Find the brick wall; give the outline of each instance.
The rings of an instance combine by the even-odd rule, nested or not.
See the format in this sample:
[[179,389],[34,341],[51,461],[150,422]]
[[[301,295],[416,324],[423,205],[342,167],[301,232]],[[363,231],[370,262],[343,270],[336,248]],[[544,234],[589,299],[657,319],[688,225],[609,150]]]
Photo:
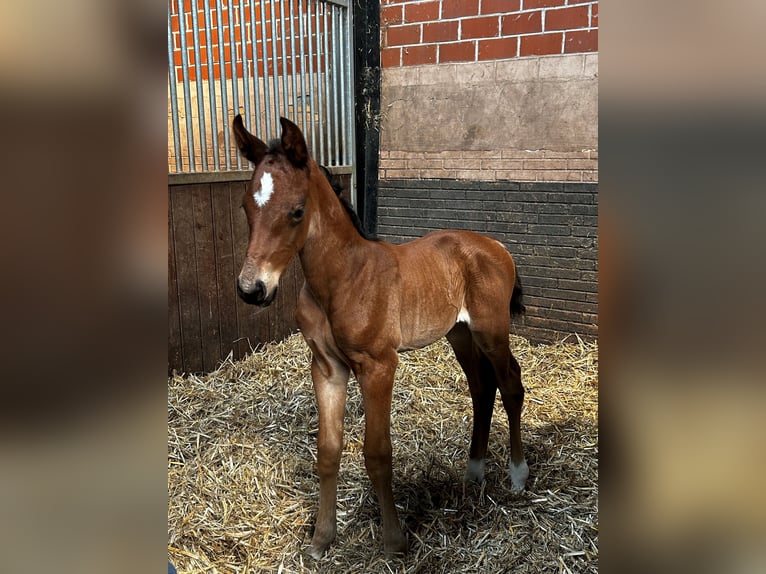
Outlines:
[[394,67],[441,63],[482,61],[531,56],[591,52],[598,51],[598,2],[575,0],[430,0],[424,1],[382,0],[381,21],[383,27],[381,61],[383,67]]
[[488,235],[502,242],[514,256],[523,284],[527,313],[524,318],[514,321],[514,332],[536,340],[553,340],[574,332],[586,337],[597,336],[598,289],[597,276],[598,247],[597,196],[596,185],[591,183],[536,183],[398,179],[381,181],[379,204],[379,233],[388,240],[399,243],[419,237],[433,230],[448,228],[472,230]]
[[[197,81],[196,63],[200,64],[200,75],[202,80],[208,80],[211,74],[217,81],[221,76],[221,62],[226,76],[231,79],[235,71],[238,78],[244,77],[243,62],[243,49],[249,65],[248,76],[253,77],[253,59],[258,61],[258,76],[273,76],[275,60],[279,74],[292,73],[292,65],[300,72],[300,40],[304,42],[303,51],[308,52],[308,43],[311,42],[315,54],[312,64],[315,71],[324,66],[324,59],[317,56],[316,33],[307,34],[306,15],[306,1],[302,0],[304,19],[304,35],[300,36],[301,25],[298,8],[299,0],[275,0],[273,4],[254,0],[245,0],[242,6],[229,0],[222,0],[220,13],[215,0],[183,0],[183,14],[180,14],[178,0],[170,0],[170,29],[175,73],[178,82],[183,80],[182,51],[182,27],[188,66],[187,72],[191,81]],[[200,62],[195,59],[193,27],[195,17],[198,31],[197,38]],[[285,10],[285,47],[282,46],[282,28],[279,20]],[[325,23],[321,17],[318,22],[314,19],[312,23],[323,35]],[[210,7],[210,27],[206,25],[204,6],[207,1]],[[253,32],[251,10],[255,10],[255,36]],[[264,69],[264,48],[268,57],[268,69]],[[236,69],[232,69],[232,45],[234,49],[234,65]],[[328,20],[328,31],[333,23]]]

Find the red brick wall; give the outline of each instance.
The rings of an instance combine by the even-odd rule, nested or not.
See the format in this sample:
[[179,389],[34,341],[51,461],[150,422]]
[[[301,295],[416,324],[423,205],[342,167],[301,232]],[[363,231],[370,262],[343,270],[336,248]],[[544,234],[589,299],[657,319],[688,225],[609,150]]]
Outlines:
[[[305,30],[306,6],[305,0],[275,0],[274,5],[274,17],[280,19],[283,8],[289,16],[285,23],[285,53],[283,53],[281,26],[277,20],[276,32],[277,46],[273,46],[271,4],[257,0],[245,0],[243,25],[239,3],[234,3],[229,0],[222,0],[220,15],[215,0],[184,0],[183,24],[190,82],[196,80],[194,41],[192,14],[196,7],[201,73],[203,81],[209,78],[208,56],[214,79],[220,79],[221,65],[219,39],[224,46],[223,62],[225,75],[229,79],[233,77],[230,35],[233,26],[236,69],[236,77],[243,78],[243,36],[245,53],[248,59],[249,74],[252,78],[253,46],[251,9],[255,8],[256,30],[255,49],[259,67],[258,72],[259,77],[274,75],[273,49],[276,47],[278,74],[291,73],[294,55],[296,70],[300,72],[300,61],[298,57],[300,50],[300,40],[304,42],[304,50],[308,53],[308,41],[312,42],[314,55],[312,64],[315,70],[324,65],[324,57],[319,62],[316,55],[316,33],[300,39],[299,2],[303,4],[304,24]],[[170,0],[170,23],[174,65],[177,81],[181,82],[183,78],[181,38],[181,27],[178,0]],[[204,9],[206,2],[210,8],[210,46],[207,45],[207,32]],[[320,17],[319,30],[324,32],[324,20]],[[312,28],[316,26],[314,10],[312,5]],[[265,34],[262,28],[262,9],[266,25]],[[295,53],[291,51],[291,39],[294,35]],[[264,60],[268,60],[268,71],[264,71]],[[266,39],[266,57],[264,57],[264,35]]]
[[381,12],[382,46],[381,59],[383,68],[427,64],[505,59],[527,56],[594,52],[598,51],[598,2],[575,0],[382,0]]

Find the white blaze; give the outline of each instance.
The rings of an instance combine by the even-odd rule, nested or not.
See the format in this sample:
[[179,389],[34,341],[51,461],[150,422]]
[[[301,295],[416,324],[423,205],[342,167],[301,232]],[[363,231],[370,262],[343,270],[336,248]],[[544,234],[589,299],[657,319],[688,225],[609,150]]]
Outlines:
[[260,182],[260,189],[253,194],[255,202],[260,208],[266,205],[274,191],[273,178],[269,172],[264,172]]
[[460,310],[457,317],[457,322],[462,322],[468,324],[466,325],[470,325],[470,317],[468,311],[465,307],[464,307],[460,309]]

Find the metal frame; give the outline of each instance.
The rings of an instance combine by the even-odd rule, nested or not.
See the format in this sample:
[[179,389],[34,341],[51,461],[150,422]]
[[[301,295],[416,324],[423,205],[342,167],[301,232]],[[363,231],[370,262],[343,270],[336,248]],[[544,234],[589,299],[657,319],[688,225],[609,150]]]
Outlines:
[[[208,0],[168,0],[169,110],[169,178],[172,183],[195,180],[194,174],[234,172],[236,180],[247,167],[236,151],[228,130],[234,114],[241,113],[248,129],[266,141],[279,136],[279,116],[288,117],[302,128],[315,159],[335,173],[351,173],[354,188],[355,139],[353,61],[353,12],[347,0],[216,0],[214,8]],[[176,66],[171,20],[178,12],[181,66]],[[351,203],[356,204],[356,194],[352,192]],[[225,11],[227,22],[221,16]]]

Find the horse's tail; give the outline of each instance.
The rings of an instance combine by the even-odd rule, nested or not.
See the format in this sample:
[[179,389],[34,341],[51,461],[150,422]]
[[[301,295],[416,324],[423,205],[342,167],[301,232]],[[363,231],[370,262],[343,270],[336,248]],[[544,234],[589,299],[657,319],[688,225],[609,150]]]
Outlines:
[[512,316],[517,315],[521,315],[526,312],[526,308],[523,302],[523,293],[522,286],[519,274],[515,273],[515,281],[510,302],[510,312]]

